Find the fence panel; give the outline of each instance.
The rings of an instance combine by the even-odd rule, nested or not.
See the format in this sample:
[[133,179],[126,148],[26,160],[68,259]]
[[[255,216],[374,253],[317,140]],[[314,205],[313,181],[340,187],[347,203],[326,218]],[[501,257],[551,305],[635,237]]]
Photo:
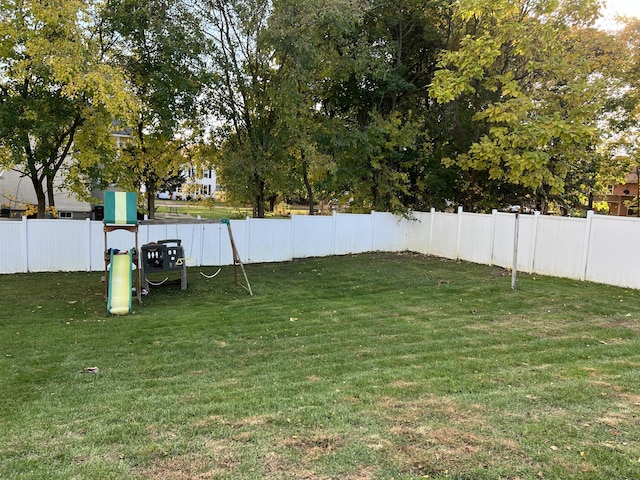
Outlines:
[[493,215],[481,214],[459,213],[461,217],[460,229],[458,243],[458,255],[460,259],[467,261],[483,264],[490,264],[492,257],[492,251]]
[[18,273],[27,271],[26,247],[27,243],[25,237],[26,221],[4,220],[0,222],[0,244],[2,247],[2,255],[0,255],[0,273]]
[[292,259],[291,254],[291,221],[287,219],[247,219],[250,235],[247,240],[249,243],[249,249],[246,259],[242,258],[243,262],[252,263],[277,262],[288,261]]
[[405,247],[407,250],[423,254],[429,254],[429,246],[431,234],[431,221],[433,213],[416,212],[412,212],[412,219],[407,222],[407,228],[406,226],[407,235]]
[[[521,271],[533,273],[533,267],[535,255],[536,239],[539,215],[519,215],[518,238],[517,265],[518,270]],[[510,249],[513,257],[513,239]],[[514,263],[511,260],[510,267]],[[514,221],[514,229],[515,227],[515,219]]]
[[407,220],[399,216],[386,212],[372,212],[371,218],[373,231],[372,248],[373,251],[379,251],[394,252],[406,250],[407,224]]
[[589,251],[586,272],[586,280],[623,287],[640,288],[640,256],[638,252],[638,241],[640,237],[640,219],[603,216],[592,216],[592,226],[589,241]]
[[76,271],[82,271],[87,270],[90,256],[90,230],[87,222],[74,220],[57,220],[54,229],[51,220],[34,220],[27,220],[28,248],[27,255],[29,272]]
[[322,216],[292,215],[291,219],[291,223],[293,242],[292,254],[293,258],[299,258],[329,256],[333,254],[332,247],[334,216]]
[[514,232],[515,232],[515,214],[497,212],[494,214],[495,218],[494,222],[493,243],[492,264],[506,268],[511,268],[513,263]]
[[435,212],[433,220],[433,232],[431,236],[431,244],[429,254],[446,258],[455,259],[457,255],[458,224],[459,220],[458,214],[443,213]]
[[[223,241],[229,243],[226,225],[215,223],[200,223],[197,229],[199,252],[191,254],[197,258],[196,266],[218,266],[223,265],[222,254],[222,245]],[[232,263],[232,258],[229,258],[226,264]]]
[[372,246],[372,216],[367,214],[334,214],[334,246],[333,251],[335,255],[343,255],[370,251]]
[[577,218],[541,216],[538,223],[534,267],[534,272],[546,275],[578,279],[582,278],[582,263],[584,247],[586,220]]

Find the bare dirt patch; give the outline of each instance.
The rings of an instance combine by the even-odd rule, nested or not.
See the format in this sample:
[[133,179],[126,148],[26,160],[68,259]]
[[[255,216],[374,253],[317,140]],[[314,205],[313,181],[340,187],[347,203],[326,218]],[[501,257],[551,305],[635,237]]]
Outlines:
[[464,471],[468,465],[498,465],[502,459],[518,455],[518,446],[512,441],[497,439],[491,428],[484,419],[484,408],[480,406],[468,406],[459,404],[450,398],[432,396],[406,402],[388,398],[383,399],[380,404],[382,415],[388,422],[387,431],[394,439],[388,453],[390,458],[396,463],[403,466],[404,470],[413,475],[442,475],[452,471]]
[[336,436],[312,435],[314,436],[297,436],[285,439],[282,443],[286,448],[293,448],[299,451],[303,457],[307,457],[313,460],[316,460],[333,452],[344,444],[343,440]]
[[210,460],[192,454],[180,456],[159,459],[150,466],[140,472],[142,477],[152,480],[201,480],[214,478],[233,467],[222,467],[211,464]]

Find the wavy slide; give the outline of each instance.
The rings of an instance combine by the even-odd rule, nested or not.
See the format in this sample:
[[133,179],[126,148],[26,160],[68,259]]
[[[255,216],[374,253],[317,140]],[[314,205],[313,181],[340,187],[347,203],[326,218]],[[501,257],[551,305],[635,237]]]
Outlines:
[[108,313],[114,315],[125,315],[132,312],[132,254],[129,250],[126,254],[115,254],[111,251],[110,258],[110,268],[107,309]]

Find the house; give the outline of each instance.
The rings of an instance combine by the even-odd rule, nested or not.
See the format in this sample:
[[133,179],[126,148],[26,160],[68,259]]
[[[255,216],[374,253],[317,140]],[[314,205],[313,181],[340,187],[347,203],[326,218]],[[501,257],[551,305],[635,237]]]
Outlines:
[[158,197],[162,199],[194,200],[202,198],[214,198],[216,194],[217,183],[216,185],[217,178],[215,170],[210,168],[204,170],[200,170],[190,165],[186,165],[182,170],[182,175],[185,180],[181,186],[172,192],[167,191],[159,192]]
[[[28,178],[21,176],[17,171],[8,170],[0,170],[0,213],[2,217],[19,217],[26,213],[30,206],[37,204],[35,192]],[[159,198],[167,198],[187,200],[214,197],[216,193],[216,173],[214,169],[200,170],[191,165],[186,165],[183,169],[184,183],[173,192],[163,192],[159,194]],[[54,195],[55,205],[59,218],[76,219],[89,219],[102,220],[102,206],[78,200],[74,194],[62,187],[63,180],[60,174],[54,179]],[[132,140],[131,130],[117,130],[111,134],[118,147],[122,147]],[[104,197],[104,192],[95,190],[90,193],[101,204]]]
[[638,208],[638,199],[639,193],[638,184],[639,170],[638,167],[635,171],[626,175],[624,184],[614,185],[609,187],[609,193],[601,199],[609,204],[609,215],[624,216],[639,216],[640,212]]
[[[37,204],[37,199],[33,186],[28,178],[15,171],[6,169],[0,172],[0,205],[2,217],[20,217],[25,213],[28,206]],[[66,218],[83,219],[90,218],[92,214],[92,205],[88,202],[79,201],[73,193],[61,187],[62,180],[58,175],[54,182],[55,191],[54,196],[56,209],[60,218]]]
[[[11,169],[0,171],[0,213],[2,217],[19,217],[26,213],[28,208],[33,205],[37,205],[37,198],[30,179]],[[74,194],[62,186],[63,180],[59,172],[54,179],[54,200],[58,218],[75,219],[83,220],[89,218],[101,220],[102,209],[88,202],[78,200]],[[131,130],[117,130],[111,134],[119,148],[131,140]],[[95,190],[90,193],[101,202],[104,197],[104,192]],[[70,157],[66,157],[65,162],[68,161]],[[120,122],[113,122],[116,126]]]

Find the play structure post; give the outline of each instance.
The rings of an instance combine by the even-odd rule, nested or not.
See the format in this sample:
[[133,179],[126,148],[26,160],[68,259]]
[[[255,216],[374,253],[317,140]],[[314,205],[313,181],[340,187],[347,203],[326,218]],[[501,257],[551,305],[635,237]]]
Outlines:
[[[220,222],[226,224],[231,245],[233,254],[234,274],[236,283],[244,287],[248,291],[251,296],[253,296],[252,290],[249,281],[243,264],[238,253],[234,240],[229,219],[222,219]],[[246,286],[238,282],[237,275],[237,265],[240,265],[246,284]]]

